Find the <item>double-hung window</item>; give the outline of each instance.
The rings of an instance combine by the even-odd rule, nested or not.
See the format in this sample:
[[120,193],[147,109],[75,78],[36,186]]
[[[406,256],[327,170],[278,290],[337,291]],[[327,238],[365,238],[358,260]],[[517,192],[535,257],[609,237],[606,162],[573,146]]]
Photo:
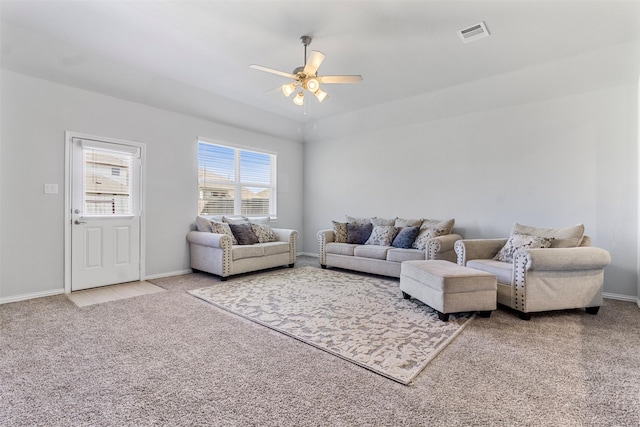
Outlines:
[[200,140],[198,144],[198,212],[202,215],[219,215],[276,216],[276,154],[256,150],[233,147]]

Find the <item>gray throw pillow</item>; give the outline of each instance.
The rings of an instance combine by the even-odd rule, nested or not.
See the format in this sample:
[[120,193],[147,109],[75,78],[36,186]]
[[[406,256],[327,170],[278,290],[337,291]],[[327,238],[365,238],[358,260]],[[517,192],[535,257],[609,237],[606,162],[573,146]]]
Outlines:
[[402,228],[392,242],[391,246],[398,248],[410,249],[418,234],[421,229],[417,226],[411,226]]
[[250,224],[232,224],[228,224],[239,245],[251,245],[259,242],[258,238],[254,233]]
[[354,244],[358,244],[362,245],[367,241],[371,234],[373,226],[370,222],[366,224],[347,223],[347,243]]

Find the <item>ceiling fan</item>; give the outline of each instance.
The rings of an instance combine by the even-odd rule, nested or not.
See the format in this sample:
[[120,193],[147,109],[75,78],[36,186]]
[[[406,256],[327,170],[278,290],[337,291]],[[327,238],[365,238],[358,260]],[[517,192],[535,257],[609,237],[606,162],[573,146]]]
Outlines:
[[312,41],[312,37],[304,35],[300,39],[304,47],[304,65],[296,68],[290,73],[280,71],[254,64],[249,66],[251,68],[282,76],[293,80],[293,82],[282,85],[282,92],[287,97],[299,89],[299,91],[293,99],[294,104],[301,106],[304,104],[304,88],[315,95],[317,99],[321,102],[329,95],[319,87],[322,84],[331,84],[358,83],[362,81],[362,76],[358,75],[348,75],[318,76],[317,71],[326,56],[318,51],[312,51],[307,62],[307,47]]

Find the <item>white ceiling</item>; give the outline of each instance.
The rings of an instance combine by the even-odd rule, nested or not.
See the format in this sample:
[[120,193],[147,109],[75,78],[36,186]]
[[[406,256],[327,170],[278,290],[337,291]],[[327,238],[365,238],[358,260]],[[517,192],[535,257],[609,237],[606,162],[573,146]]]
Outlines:
[[[197,111],[215,103],[233,108],[247,104],[300,123],[388,102],[617,45],[640,39],[640,1],[540,1],[455,1],[313,1],[299,0],[277,1],[15,1],[1,0],[2,68],[175,111],[206,117],[211,112]],[[327,56],[318,74],[362,74],[362,84],[324,86],[330,97],[321,105],[313,98],[305,113],[279,92],[265,93],[288,81],[284,78],[248,68],[251,63],[289,72],[304,63],[301,35],[314,37],[309,50],[319,50]],[[492,36],[467,44],[462,43],[456,31],[484,20]]]

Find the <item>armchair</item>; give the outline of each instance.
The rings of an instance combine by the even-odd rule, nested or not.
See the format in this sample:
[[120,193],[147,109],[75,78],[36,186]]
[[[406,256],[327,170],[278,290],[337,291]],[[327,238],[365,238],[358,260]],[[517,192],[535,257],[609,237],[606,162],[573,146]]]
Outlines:
[[513,247],[512,261],[495,260],[496,256],[511,239],[474,239],[460,240],[455,243],[457,261],[459,265],[491,273],[497,277],[497,303],[513,308],[518,311],[521,319],[529,320],[533,312],[579,308],[585,308],[588,314],[597,314],[602,301],[603,273],[605,268],[611,261],[610,255],[606,250],[591,246],[591,240],[588,236],[570,237],[556,232],[568,229],[537,229],[516,224],[511,235],[537,235],[547,239],[547,245],[552,242],[550,247]]

